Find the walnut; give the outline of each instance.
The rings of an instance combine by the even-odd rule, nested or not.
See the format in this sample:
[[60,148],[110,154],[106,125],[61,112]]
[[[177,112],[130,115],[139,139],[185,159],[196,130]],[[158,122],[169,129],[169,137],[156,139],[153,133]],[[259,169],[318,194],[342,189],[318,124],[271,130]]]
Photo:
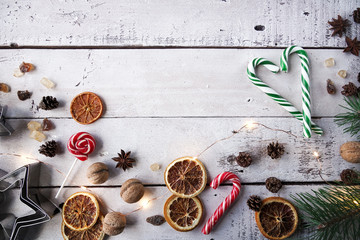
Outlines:
[[354,163],[360,163],[360,142],[353,141],[347,142],[340,146],[340,154],[343,159],[349,162]]
[[109,177],[109,170],[106,164],[105,164],[101,162],[97,162],[93,164],[87,169],[87,177],[89,181],[93,184],[99,184],[103,183],[107,181]]
[[138,201],[143,197],[144,193],[144,187],[142,183],[137,179],[129,179],[123,184],[120,191],[120,195],[126,203],[134,203]]
[[126,219],[125,215],[124,215],[119,212],[111,212],[107,214],[106,215],[103,222],[103,230],[105,234],[112,236],[122,233],[126,225]]

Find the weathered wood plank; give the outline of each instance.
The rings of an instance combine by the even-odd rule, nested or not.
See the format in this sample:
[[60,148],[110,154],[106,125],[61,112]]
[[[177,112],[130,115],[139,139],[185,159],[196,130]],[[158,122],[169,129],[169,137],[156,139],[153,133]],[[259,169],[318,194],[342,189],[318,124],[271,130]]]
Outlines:
[[[16,1],[8,0],[0,2],[0,45],[5,46],[14,43],[23,46],[117,46],[193,46],[248,47],[283,47],[292,44],[296,44],[308,47],[341,47],[345,45],[344,38],[330,37],[331,33],[327,21],[339,15],[352,20],[352,11],[358,7],[358,0],[345,1],[341,0],[323,1],[253,0],[231,0],[168,1],[164,0],[148,1],[144,0],[134,1],[102,1],[98,0],[76,1],[62,1],[52,0],[46,3],[39,1],[20,0]],[[347,35],[355,38],[359,29],[359,25],[353,23],[349,29]]]
[[[231,135],[232,130],[238,129],[250,119],[236,118],[125,118],[112,119],[102,119],[95,123],[88,126],[81,126],[70,119],[51,119],[57,128],[47,133],[49,139],[54,139],[60,143],[61,152],[53,158],[48,158],[38,153],[38,148],[42,144],[28,138],[29,133],[25,126],[29,120],[11,120],[10,122],[17,130],[13,136],[1,139],[0,153],[17,153],[37,158],[53,166],[42,165],[40,185],[45,186],[59,186],[65,177],[53,169],[54,167],[65,174],[69,168],[74,159],[67,151],[65,146],[70,136],[79,131],[87,131],[94,135],[98,143],[95,151],[90,157],[88,161],[79,162],[67,184],[68,186],[91,185],[86,177],[86,169],[93,163],[99,161],[106,163],[110,170],[110,179],[104,184],[109,186],[120,185],[129,178],[138,178],[147,184],[164,184],[163,173],[166,167],[172,160],[184,156],[196,156],[214,141]],[[319,175],[319,167],[323,168],[323,177],[328,180],[338,180],[340,172],[347,168],[354,168],[360,170],[358,165],[346,162],[339,156],[339,148],[342,143],[352,139],[347,135],[342,134],[342,130],[334,124],[333,119],[325,118],[315,121],[323,128],[325,133],[323,137],[313,136],[309,141],[301,137],[302,129],[301,123],[294,118],[259,118],[254,120],[273,128],[278,128],[290,131],[300,138],[295,138],[284,133],[271,131],[261,128],[243,132],[228,140],[219,143],[205,153],[200,157],[207,169],[209,180],[224,171],[232,171],[238,174],[243,182],[254,182],[263,183],[268,177],[275,176],[286,182],[301,182],[322,181]],[[115,167],[115,163],[111,158],[116,156],[120,149],[131,151],[136,161],[135,167],[126,171]],[[0,156],[1,168],[8,172],[32,161],[24,159],[6,156]],[[253,164],[247,168],[240,167],[235,162],[228,162],[228,157],[241,151],[248,151],[253,157]],[[273,140],[285,144],[286,153],[279,159],[273,160],[267,155],[266,148]],[[161,170],[157,172],[152,172],[149,167],[154,163],[161,164]],[[313,155],[313,151],[318,151],[321,156],[321,166]]]
[[[290,117],[292,116],[252,84],[248,79],[246,72],[247,65],[253,58],[263,56],[278,64],[282,50],[278,49],[269,50],[227,49],[149,49],[145,50],[1,50],[0,81],[9,84],[12,89],[11,94],[0,93],[1,103],[10,106],[8,117],[21,118],[70,117],[69,107],[73,97],[82,91],[94,91],[102,97],[106,105],[106,110],[103,117],[133,117],[232,116],[252,117],[261,116],[273,116]],[[317,117],[334,116],[343,110],[337,105],[342,103],[341,86],[349,81],[355,82],[359,71],[360,61],[358,57],[344,53],[340,50],[308,50],[311,62],[312,90],[312,114]],[[258,69],[259,76],[296,106],[301,109],[300,60],[295,54],[290,60],[290,73],[271,74],[263,66]],[[47,111],[36,109],[43,95],[54,95],[61,103],[57,110]],[[31,62],[38,66],[36,70],[20,78],[12,77],[13,71],[23,61]],[[31,99],[24,102],[18,100],[16,91],[29,89],[33,94]],[[58,85],[52,90],[47,89],[38,82],[45,76],[54,81]],[[329,95],[326,91],[326,82],[328,78],[332,79],[337,88],[337,95]],[[324,67],[323,62],[330,57],[334,57],[337,65],[331,68]],[[348,71],[347,79],[340,78],[337,73],[341,68]]]
[[[202,234],[200,230],[216,208],[221,202],[231,191],[232,186],[222,186],[215,190],[208,187],[199,195],[204,205],[205,212],[199,226],[192,231],[188,232],[178,232],[174,230],[166,223],[158,227],[152,226],[145,221],[146,217],[158,214],[163,215],[163,206],[167,198],[171,195],[165,187],[147,187],[143,201],[153,197],[164,196],[161,198],[153,201],[142,210],[134,213],[127,217],[127,225],[123,233],[117,237],[127,239],[159,239],[160,236],[163,239],[261,239],[265,239],[259,231],[254,218],[254,212],[249,210],[246,201],[250,195],[256,194],[264,198],[276,195],[266,190],[265,186],[243,186],[238,199],[208,236]],[[141,203],[127,204],[119,197],[119,188],[96,188],[91,190],[93,193],[98,194],[106,205],[115,211],[119,211],[125,214],[142,206]],[[39,232],[37,239],[61,239],[61,233],[60,229],[61,223],[61,216],[58,214],[49,222],[40,226],[43,230]],[[277,196],[285,197],[291,201],[290,194],[308,191],[312,189],[317,189],[319,185],[313,185],[291,186],[288,185],[283,187]],[[44,194],[52,199],[55,194],[57,189],[40,189]],[[66,197],[77,191],[84,191],[78,188],[66,188],[64,192]],[[295,237],[303,238],[306,236],[304,232],[296,231]]]

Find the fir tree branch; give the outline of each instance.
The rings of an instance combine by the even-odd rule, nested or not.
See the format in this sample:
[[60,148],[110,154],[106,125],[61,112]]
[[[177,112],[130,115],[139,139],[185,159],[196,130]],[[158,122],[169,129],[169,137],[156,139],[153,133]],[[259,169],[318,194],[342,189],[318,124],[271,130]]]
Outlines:
[[344,100],[347,104],[348,106],[339,105],[343,108],[348,111],[346,113],[342,113],[335,116],[335,120],[334,121],[340,126],[347,126],[343,129],[344,133],[350,133],[352,137],[353,136],[358,135],[357,137],[360,141],[360,134],[359,136],[360,128],[360,94],[356,97],[348,97],[344,98]]
[[303,227],[308,230],[310,230],[310,239],[320,240],[341,239],[358,239],[360,235],[360,183],[358,179],[355,185],[350,186],[346,186],[338,184],[334,186],[322,188],[316,191],[312,190],[313,194],[307,193],[300,193],[291,196],[294,200],[296,205],[300,211],[300,216],[304,222]]

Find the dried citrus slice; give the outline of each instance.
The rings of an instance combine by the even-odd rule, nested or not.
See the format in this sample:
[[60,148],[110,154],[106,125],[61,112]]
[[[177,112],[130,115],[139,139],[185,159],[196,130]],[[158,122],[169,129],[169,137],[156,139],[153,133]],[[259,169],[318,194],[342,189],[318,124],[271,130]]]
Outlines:
[[100,214],[100,210],[98,202],[94,195],[86,192],[77,192],[69,197],[64,203],[62,215],[65,225],[72,230],[79,231],[83,231],[88,229],[95,225]]
[[207,177],[205,168],[203,164],[197,159],[193,157],[183,157],[177,159],[170,163],[166,169],[164,174],[165,182],[169,190],[174,194],[178,196],[185,197],[193,197],[201,193],[204,189],[206,185]]
[[296,210],[294,206],[287,200],[283,198],[279,197],[270,197],[263,200],[261,206],[260,211],[255,213],[256,222],[260,231],[266,238],[274,240],[283,239],[288,237],[293,234],[297,227],[298,223],[298,215]]
[[164,206],[164,214],[165,218],[169,225],[175,229],[175,230],[184,232],[193,230],[199,223],[201,219],[203,212],[203,208],[202,203],[199,198],[195,197],[191,198],[182,198],[175,195],[171,195],[167,200]]
[[75,231],[68,228],[64,221],[62,223],[61,230],[64,240],[101,240],[104,238],[105,234],[102,229],[103,227],[103,222],[104,216],[100,215],[95,225],[88,229],[83,231]]
[[76,121],[81,124],[90,124],[94,122],[101,117],[103,110],[103,104],[99,96],[91,92],[83,92],[75,97],[72,101],[70,106],[70,110],[71,114],[75,121]]

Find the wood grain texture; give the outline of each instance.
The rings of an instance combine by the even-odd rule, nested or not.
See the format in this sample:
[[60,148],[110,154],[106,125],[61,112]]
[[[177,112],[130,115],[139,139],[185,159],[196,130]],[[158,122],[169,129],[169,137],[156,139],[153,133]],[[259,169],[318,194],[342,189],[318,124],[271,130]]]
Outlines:
[[[20,154],[41,159],[40,191],[58,205],[74,192],[83,191],[79,186],[87,186],[90,191],[99,195],[108,207],[104,212],[113,210],[128,213],[141,206],[141,202],[134,204],[125,204],[119,195],[121,185],[129,178],[139,178],[145,185],[145,200],[160,196],[141,211],[128,216],[126,230],[120,235],[111,239],[264,239],[256,226],[253,212],[245,205],[249,196],[255,194],[264,198],[276,195],[266,190],[264,182],[267,177],[274,176],[286,183],[277,195],[290,199],[290,195],[324,186],[319,174],[320,167],[323,178],[329,181],[338,180],[340,172],[347,168],[360,170],[359,166],[342,160],[339,154],[339,145],[353,139],[333,123],[333,116],[343,111],[338,105],[342,103],[341,86],[350,81],[355,82],[360,69],[359,58],[342,52],[341,48],[345,46],[344,38],[332,37],[327,22],[339,14],[352,22],[345,35],[353,38],[357,36],[360,26],[352,21],[352,13],[359,5],[359,0],[302,1],[280,0],[186,0],[182,1],[168,0],[83,1],[61,0],[38,1],[22,0],[2,0],[0,4],[0,48],[11,46],[41,49],[0,49],[0,82],[10,85],[11,93],[0,93],[0,105],[9,105],[8,120],[16,130],[13,136],[0,139],[0,153]],[[163,213],[163,206],[170,193],[164,184],[163,171],[173,159],[186,155],[195,156],[215,141],[230,135],[250,119],[274,128],[289,130],[299,138],[261,128],[245,131],[226,141],[220,142],[199,157],[207,169],[209,181],[222,171],[231,171],[237,174],[244,185],[236,203],[226,214],[208,237],[200,233],[201,228],[219,204],[231,192],[231,186],[221,186],[216,191],[207,187],[200,196],[205,206],[205,213],[199,227],[188,233],[175,232],[167,223],[157,228],[145,222],[145,217]],[[309,140],[302,138],[302,124],[252,85],[246,75],[246,68],[249,61],[256,57],[265,57],[278,64],[282,49],[293,44],[311,48],[307,50],[311,61],[312,111],[316,123],[324,129],[324,137],[314,136]],[[269,74],[262,66],[258,70],[258,75],[297,107],[301,107],[300,62],[297,56],[291,56],[289,73]],[[97,148],[87,161],[78,163],[59,199],[53,199],[64,177],[60,172],[66,173],[73,160],[65,146],[70,136],[78,131],[88,131],[97,139]],[[71,119],[69,105],[74,96],[84,91],[95,91],[105,102],[104,116],[94,124],[83,126]],[[47,158],[37,152],[41,143],[28,138],[27,122],[31,120],[40,121],[48,116],[57,128],[44,134],[60,143],[60,151],[55,158]],[[61,217],[59,213],[49,222],[33,229],[30,239],[61,239]],[[86,178],[86,168],[98,160],[107,164],[110,170],[110,179],[102,185],[91,185]],[[116,168],[113,158],[121,149],[132,152],[137,164],[126,172]],[[0,155],[0,169],[10,172],[25,164],[36,162],[25,158]],[[272,140],[285,144],[285,153],[281,159],[273,160],[266,155],[266,147]],[[50,112],[37,109],[41,96],[54,95],[60,102],[60,107]],[[253,163],[249,168],[242,168],[228,158],[242,151],[251,152]],[[23,60],[36,65],[37,69],[21,78],[12,77],[13,71]],[[16,91],[26,89],[33,93],[31,99],[23,102],[17,99]],[[333,96],[326,93],[326,81],[329,77],[336,85],[337,93]],[[40,84],[41,77],[47,77],[57,84],[51,91]],[[323,61],[331,57],[335,58],[336,64],[333,68],[324,68]],[[159,163],[162,169],[156,173],[150,170],[151,163]],[[336,73],[342,69],[349,71],[346,79],[339,78]],[[295,238],[306,239],[307,233],[297,232]],[[319,162],[311,154],[317,150],[321,156]],[[11,210],[18,211],[22,210],[11,205]],[[170,49],[165,47],[186,47],[179,49]],[[265,50],[252,48],[279,48]]]
[[[20,46],[129,46],[144,47],[153,46],[157,47],[168,46],[203,47],[285,47],[291,44],[295,44],[307,47],[341,47],[345,46],[344,38],[332,37],[327,22],[338,15],[352,20],[352,12],[359,6],[357,0],[346,1],[342,0],[321,1],[259,0],[209,0],[190,1],[163,0],[149,1],[145,0],[129,1],[106,1],[96,0],[78,1],[62,0],[38,1],[20,0],[16,1],[6,0],[0,2],[0,45],[7,46],[14,43]],[[353,23],[346,34],[351,37],[356,37],[360,25]]]
[[[203,203],[205,212],[201,221],[197,228],[189,232],[178,232],[174,230],[166,223],[157,227],[151,225],[145,221],[146,217],[158,214],[163,215],[163,206],[167,198],[171,195],[165,187],[146,187],[144,198],[140,201],[160,196],[161,198],[151,202],[142,210],[127,216],[127,226],[122,234],[108,239],[116,239],[120,238],[129,239],[196,239],[225,239],[229,240],[236,239],[265,239],[259,231],[254,218],[254,212],[249,210],[246,201],[253,194],[259,195],[264,198],[274,196],[280,196],[291,200],[290,194],[317,189],[319,185],[304,185],[302,186],[284,186],[278,194],[273,194],[266,190],[265,186],[242,186],[239,196],[232,206],[224,215],[210,234],[206,236],[201,233],[201,229],[216,208],[221,202],[231,191],[232,186],[221,186],[215,190],[207,187],[199,196]],[[120,188],[95,188],[90,191],[101,197],[102,201],[111,209],[127,214],[141,206],[141,202],[133,204],[127,204],[119,196]],[[49,222],[37,227],[43,230],[37,231],[36,239],[61,239],[60,224],[61,226],[61,216],[58,214]],[[42,193],[51,199],[56,194],[56,189],[41,189]],[[69,196],[76,191],[84,191],[78,188],[67,188],[63,191]],[[297,230],[293,237],[305,237],[306,233]]]
[[[282,49],[261,50],[237,49],[195,49],[91,50],[23,50],[1,50],[0,81],[9,84],[12,90],[9,94],[0,92],[1,104],[10,105],[8,117],[15,118],[71,117],[69,107],[72,99],[78,94],[85,91],[94,91],[103,99],[106,107],[103,117],[107,118],[116,117],[222,117],[226,116],[247,117],[269,116],[292,117],[289,113],[253,85],[247,77],[246,70],[249,61],[256,57],[265,57],[278,64]],[[359,71],[360,61],[358,57],[345,53],[340,50],[308,50],[311,64],[312,115],[316,117],[331,117],[343,111],[338,105],[342,103],[341,86],[350,81],[355,83]],[[258,67],[258,75],[266,82],[301,110],[300,61],[299,56],[291,55],[289,73],[272,74],[263,67]],[[60,108],[50,111],[45,111],[37,108],[42,96],[53,95],[60,101]],[[13,71],[22,61],[31,62],[37,66],[36,70],[20,78],[12,77]],[[32,99],[23,102],[19,101],[16,92],[25,89],[33,92]],[[40,84],[40,79],[44,76],[55,82],[57,87],[50,91]],[[332,79],[337,89],[336,95],[329,95],[326,90],[326,82],[328,78]],[[335,58],[336,65],[331,68],[324,67],[324,60],[330,57]],[[336,74],[341,69],[348,70],[348,77],[344,80]]]
[[[90,126],[82,126],[71,119],[51,119],[57,128],[46,133],[48,140],[55,139],[60,145],[59,154],[53,158],[48,158],[38,153],[38,149],[41,144],[34,140],[28,138],[29,131],[25,130],[28,120],[11,120],[10,122],[18,131],[10,138],[1,144],[1,152],[16,153],[31,157],[35,157],[53,166],[42,165],[40,180],[40,186],[60,186],[64,177],[54,169],[67,173],[74,158],[66,149],[66,144],[71,135],[80,131],[86,131],[92,134],[98,143],[96,149],[86,162],[78,162],[71,176],[67,182],[67,186],[91,185],[86,176],[86,169],[92,164],[99,161],[107,164],[110,170],[110,179],[102,185],[111,186],[118,186],[130,178],[137,178],[149,185],[164,185],[163,173],[167,165],[174,159],[185,156],[196,156],[209,145],[217,140],[231,135],[233,129],[238,129],[251,119],[235,118],[121,118],[101,119]],[[342,130],[335,125],[332,119],[324,118],[315,122],[324,128],[324,137],[314,136],[308,141],[302,137],[302,126],[296,119],[260,118],[254,120],[273,128],[279,128],[291,132],[300,137],[296,138],[281,132],[270,131],[260,127],[251,131],[245,131],[226,141],[220,142],[204,153],[199,159],[204,163],[208,173],[209,181],[223,171],[234,171],[245,183],[264,183],[268,177],[275,176],[285,182],[305,182],[322,181],[318,169],[322,168],[323,177],[328,180],[339,180],[339,174],[343,169],[350,168],[360,170],[358,165],[346,162],[339,156],[339,148],[342,143],[352,139],[347,135],[342,135]],[[111,158],[116,157],[121,148],[127,151],[132,151],[132,155],[136,160],[135,166],[125,172],[121,169],[115,167],[116,163]],[[23,165],[34,161],[8,156],[1,156],[2,169],[9,172]],[[241,151],[246,151],[252,155],[254,162],[249,168],[242,168],[233,161],[229,161],[228,156],[236,155]],[[266,146],[273,141],[278,141],[285,145],[285,154],[279,159],[274,160],[267,156]],[[156,172],[151,171],[149,166],[154,163],[161,164],[161,170]],[[320,163],[313,157],[313,151],[318,151],[321,155]]]

